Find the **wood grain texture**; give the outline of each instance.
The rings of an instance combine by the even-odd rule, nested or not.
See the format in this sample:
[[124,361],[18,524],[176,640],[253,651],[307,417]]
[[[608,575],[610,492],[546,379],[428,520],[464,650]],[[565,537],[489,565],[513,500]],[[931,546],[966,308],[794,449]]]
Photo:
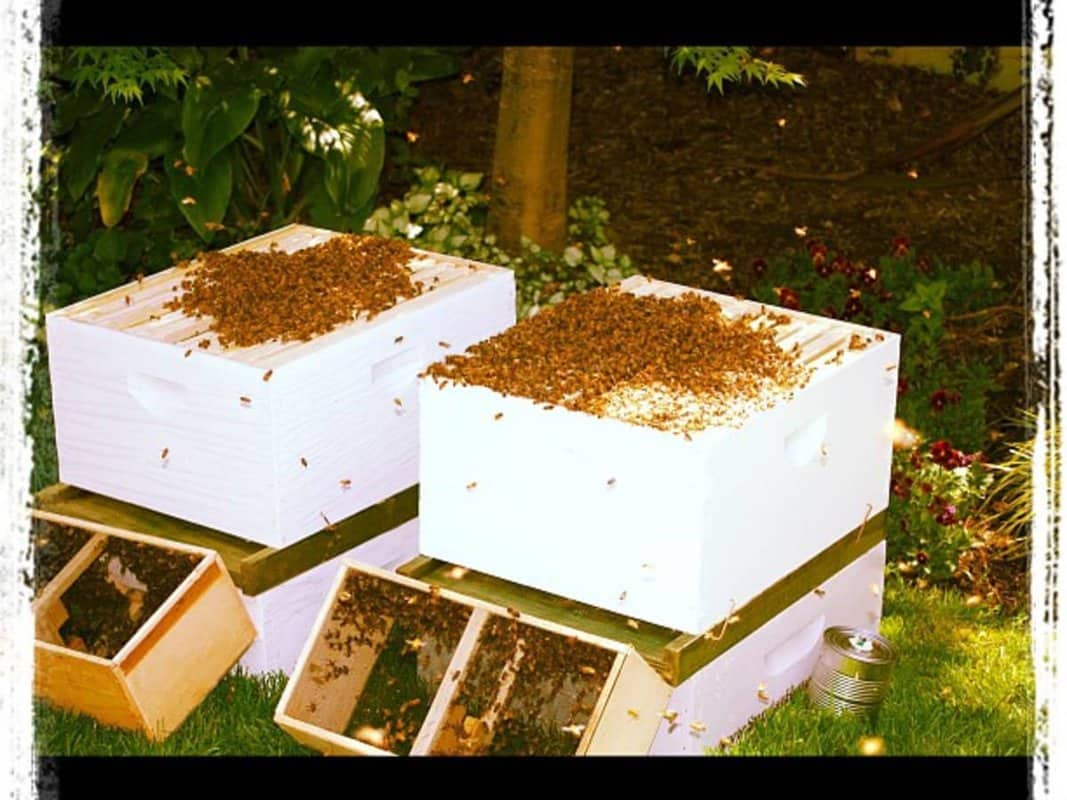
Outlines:
[[619,656],[619,668],[612,685],[604,690],[612,701],[605,704],[595,723],[591,719],[592,737],[583,752],[587,755],[645,755],[660,726],[660,713],[665,707],[673,690],[634,650]]
[[126,652],[118,654],[115,660],[133,695],[137,698],[145,716],[149,738],[162,739],[174,731],[207,695],[236,662],[255,637],[255,630],[228,575],[216,556],[188,589],[178,595],[160,620],[143,639]]
[[145,730],[147,724],[143,715],[124,687],[124,680],[110,661],[64,647],[39,641],[35,645],[35,671],[34,694],[55,707],[88,715],[102,723],[127,729]]

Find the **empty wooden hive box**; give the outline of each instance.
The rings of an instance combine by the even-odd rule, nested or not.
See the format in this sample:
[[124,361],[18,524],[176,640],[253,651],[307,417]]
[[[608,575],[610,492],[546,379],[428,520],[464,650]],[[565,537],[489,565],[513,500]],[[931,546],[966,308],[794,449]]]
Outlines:
[[540,755],[635,754],[648,752],[671,688],[629,646],[409,578],[350,562],[342,568],[276,710],[275,721],[299,741],[328,754],[461,755],[512,754]]
[[411,487],[386,500],[282,549],[266,546],[78,488],[60,484],[41,491],[35,498],[35,508],[85,523],[147,534],[171,541],[212,549],[219,555],[240,592],[240,596],[256,630],[256,640],[241,657],[240,666],[251,674],[279,671],[290,674],[344,556],[357,559],[387,569],[412,559],[417,553],[417,487]]
[[[183,266],[178,266],[48,314],[47,328],[60,476],[64,482],[270,546],[283,547],[417,483],[416,374],[429,363],[502,330],[514,322],[514,279],[508,269],[406,248],[402,241],[353,236],[292,224]],[[220,262],[221,258],[268,258],[244,253],[276,250],[298,256],[272,256],[269,263]]]
[[35,554],[35,694],[58,707],[90,715],[102,723],[141,731],[151,739],[163,739],[176,729],[228,671],[254,639],[255,631],[238,593],[219,556],[211,550],[140,535],[37,510],[33,514]]
[[668,628],[698,635],[887,506],[900,336],[840,321],[770,307],[637,276],[615,287],[575,296],[431,368],[420,382],[420,553]]

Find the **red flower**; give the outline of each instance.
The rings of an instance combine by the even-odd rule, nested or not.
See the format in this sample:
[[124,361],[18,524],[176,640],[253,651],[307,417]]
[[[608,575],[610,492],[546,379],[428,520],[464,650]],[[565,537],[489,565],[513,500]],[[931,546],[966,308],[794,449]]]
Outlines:
[[910,496],[911,487],[913,483],[913,479],[904,475],[894,474],[891,486],[891,490],[894,495],[903,500],[907,500]]
[[767,262],[762,258],[755,258],[752,262],[752,268],[757,277],[761,277],[766,273],[767,267]]
[[861,280],[864,286],[871,287],[877,282],[879,276],[876,267],[870,267],[865,269],[861,273]]
[[922,274],[927,275],[931,273],[932,267],[929,259],[925,256],[920,256],[917,260],[915,265],[918,272]]
[[920,450],[917,448],[911,451],[909,459],[912,467],[917,470],[922,468],[923,464],[923,458]]
[[833,274],[833,270],[831,266],[825,262],[825,259],[820,256],[818,259],[814,259],[814,263],[816,272],[820,277],[826,278]]
[[936,518],[938,523],[942,525],[950,525],[957,522],[956,513],[956,507],[950,504],[945,506],[943,511]]
[[922,550],[918,550],[915,555],[916,560],[919,564],[923,565],[927,563],[929,559],[928,554]]
[[910,248],[910,240],[905,236],[897,236],[892,239],[892,252],[894,256],[901,257],[907,254]]
[[939,440],[931,444],[930,449],[930,457],[936,463],[943,466],[951,457],[955,451],[947,440]]
[[796,310],[801,309],[799,297],[795,291],[787,287],[782,287],[776,290],[779,300],[782,306],[789,309]]
[[932,493],[933,487],[929,482],[923,482],[920,486],[921,491],[925,494],[929,494]]
[[851,319],[864,311],[864,307],[859,298],[850,296],[845,303],[843,313],[842,315],[844,319]]

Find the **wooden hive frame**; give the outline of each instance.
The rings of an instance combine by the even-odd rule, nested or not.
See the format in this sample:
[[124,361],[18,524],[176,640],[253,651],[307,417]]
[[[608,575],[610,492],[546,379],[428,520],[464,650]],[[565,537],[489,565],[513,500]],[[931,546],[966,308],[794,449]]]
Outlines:
[[[38,593],[32,605],[35,616],[35,694],[58,707],[92,716],[103,724],[141,731],[151,740],[162,740],[171,734],[215,686],[255,638],[255,630],[221,558],[213,551],[48,512],[32,511],[33,518],[58,525],[81,529],[91,537]],[[112,658],[104,658],[66,647],[58,631],[67,616],[61,597],[105,548],[108,536],[201,557],[198,563],[163,603],[140,626]]]
[[[452,602],[469,609],[470,616],[411,749],[411,755],[428,755],[446,723],[445,714],[463,680],[485,624],[494,617],[515,619],[525,624],[564,637],[571,637],[613,653],[612,665],[579,740],[575,755],[618,754],[646,754],[660,724],[660,715],[672,690],[665,681],[628,645],[531,616],[504,607],[394,573],[347,561],[336,579],[276,709],[275,722],[303,744],[330,755],[393,755],[390,751],[339,733],[356,707],[376,656],[371,661],[356,659],[341,686],[334,684],[325,688],[311,678],[311,666],[326,653],[325,634],[330,615],[349,575],[355,572]],[[497,700],[507,695],[511,685],[502,680]]]

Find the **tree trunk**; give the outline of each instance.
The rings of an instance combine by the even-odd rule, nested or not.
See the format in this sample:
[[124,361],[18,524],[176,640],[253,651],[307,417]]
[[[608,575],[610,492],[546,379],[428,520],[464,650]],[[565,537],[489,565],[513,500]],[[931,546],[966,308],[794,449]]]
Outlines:
[[517,251],[522,236],[528,237],[546,249],[559,252],[566,246],[566,197],[567,153],[573,66],[573,48],[509,47],[504,50],[502,80],[491,186],[492,199],[488,223],[504,249]]

